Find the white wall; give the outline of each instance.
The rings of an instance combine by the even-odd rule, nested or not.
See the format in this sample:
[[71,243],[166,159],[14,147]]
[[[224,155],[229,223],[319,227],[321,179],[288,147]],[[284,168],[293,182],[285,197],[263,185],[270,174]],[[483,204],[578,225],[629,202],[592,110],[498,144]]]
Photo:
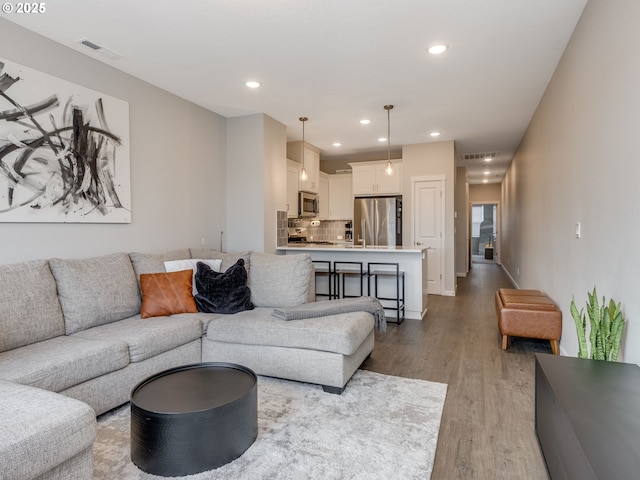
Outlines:
[[[637,142],[640,119],[640,63],[636,52],[640,41],[640,2],[633,0],[590,0],[534,116],[503,183],[503,263],[520,287],[541,289],[548,293],[563,309],[562,353],[577,356],[575,328],[569,309],[572,295],[580,307],[586,300],[586,293],[596,286],[599,294],[621,302],[628,322],[621,360],[633,363],[640,363],[640,296],[638,292],[638,275],[640,264],[640,165]],[[575,222],[581,222],[582,238],[575,238]]]
[[264,252],[271,253],[276,253],[277,241],[277,210],[286,211],[287,200],[286,167],[286,126],[272,118],[265,115],[264,129],[265,133],[265,164],[264,187],[265,191],[264,208],[265,227],[264,232]]
[[[455,149],[453,141],[446,141],[409,145],[403,146],[402,161],[402,192],[411,192],[411,178],[420,176],[445,175],[445,223],[444,227],[445,243],[445,265],[443,273],[444,289],[446,294],[455,295],[456,283],[454,229],[454,216],[455,206],[454,202],[455,184]],[[403,221],[405,225],[410,226],[413,210],[405,194],[405,200],[403,204]],[[408,246],[412,245],[412,238],[403,238],[403,243]]]
[[234,187],[228,189],[227,198],[227,224],[225,232],[225,249],[229,251],[250,250],[271,253],[275,253],[277,234],[276,210],[286,210],[286,126],[264,114],[256,114],[228,119],[227,125],[227,184]]
[[499,203],[501,200],[501,183],[492,183],[490,184],[474,184],[469,186],[469,201],[472,203]]
[[469,202],[470,186],[468,182],[468,177],[466,167],[456,167],[455,204],[455,256],[456,276],[463,277],[467,275],[469,268],[469,237]]
[[130,109],[132,224],[44,224],[0,223],[0,264],[13,263],[27,259],[57,257],[81,257],[121,251],[159,252],[174,248],[200,245],[203,236],[208,246],[218,247],[217,234],[225,223],[226,195],[225,172],[226,138],[226,123],[224,118],[70,49],[0,18],[0,56],[7,59],[127,101]]
[[228,150],[226,183],[235,187],[229,189],[227,195],[227,224],[225,230],[225,238],[224,247],[225,251],[235,251],[252,250],[263,251],[264,216],[263,212],[264,196],[264,143],[263,114],[257,114],[227,119],[227,144]]

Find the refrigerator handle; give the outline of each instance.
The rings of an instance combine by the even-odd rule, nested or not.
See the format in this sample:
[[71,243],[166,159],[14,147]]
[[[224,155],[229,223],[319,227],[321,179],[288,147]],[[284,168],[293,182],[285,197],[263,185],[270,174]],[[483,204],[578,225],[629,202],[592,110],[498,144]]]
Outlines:
[[366,248],[366,220],[362,218],[361,222],[362,240],[362,244],[363,248]]

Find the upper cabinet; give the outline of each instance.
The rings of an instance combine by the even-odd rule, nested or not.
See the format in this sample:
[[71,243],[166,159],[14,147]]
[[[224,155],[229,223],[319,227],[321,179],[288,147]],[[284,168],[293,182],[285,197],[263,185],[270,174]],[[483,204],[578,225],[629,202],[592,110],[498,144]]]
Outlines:
[[[299,184],[299,190],[315,193],[319,193],[320,185],[319,169],[320,161],[320,149],[306,142],[304,143],[304,167],[307,173],[307,180],[300,179]],[[301,141],[287,143],[287,158],[298,162],[300,170],[303,168],[302,145]]]
[[352,183],[354,196],[370,195],[397,195],[401,194],[402,163],[398,160],[393,160],[392,163],[393,170],[391,175],[386,175],[386,169],[387,161],[365,162],[350,163],[352,170]]
[[319,206],[319,213],[317,218],[321,220],[325,220],[329,218],[330,193],[329,190],[329,175],[323,172],[319,172],[319,192],[318,196]]
[[296,162],[291,160],[287,160],[287,176],[286,180],[287,190],[287,218],[298,218],[298,202],[299,180],[299,164]]
[[335,174],[329,176],[329,206],[328,219],[333,220],[351,220],[353,217],[352,174]]

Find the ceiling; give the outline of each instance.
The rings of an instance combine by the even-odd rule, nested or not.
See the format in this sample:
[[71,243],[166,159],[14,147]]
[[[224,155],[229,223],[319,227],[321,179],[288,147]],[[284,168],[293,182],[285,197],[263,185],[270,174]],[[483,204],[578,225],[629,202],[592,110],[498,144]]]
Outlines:
[[[46,13],[2,17],[229,118],[262,112],[287,125],[288,142],[302,139],[300,116],[307,116],[304,139],[322,150],[322,160],[387,155],[387,143],[377,141],[387,133],[386,103],[395,105],[390,113],[391,145],[395,153],[408,144],[454,140],[457,146],[457,164],[468,168],[470,183],[500,182],[588,0],[194,0],[187,2],[163,0],[58,0],[46,3]],[[77,43],[84,38],[121,57],[113,59]],[[426,52],[426,48],[439,41],[448,44],[448,51],[436,57]],[[496,152],[495,158],[487,165],[477,153]],[[262,87],[251,90],[243,84],[248,80],[258,80]],[[363,117],[372,120],[368,126],[358,123]],[[429,136],[433,130],[442,133],[436,138]],[[463,160],[465,154],[481,158]]]

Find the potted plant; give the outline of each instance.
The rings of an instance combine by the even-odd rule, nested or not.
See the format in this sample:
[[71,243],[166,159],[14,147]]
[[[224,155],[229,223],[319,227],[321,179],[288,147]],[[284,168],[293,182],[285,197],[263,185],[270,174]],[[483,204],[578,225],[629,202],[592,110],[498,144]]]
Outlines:
[[[602,305],[599,304],[595,286],[592,294],[587,291],[588,299],[586,306],[586,315],[583,308],[579,312],[572,298],[570,309],[576,325],[579,348],[578,357],[583,358],[610,361],[617,361],[625,320],[621,310],[621,303],[616,304],[612,298],[607,306],[604,296],[602,300]],[[586,318],[588,314],[590,324],[589,341],[591,348],[591,352],[589,355],[586,333]]]

